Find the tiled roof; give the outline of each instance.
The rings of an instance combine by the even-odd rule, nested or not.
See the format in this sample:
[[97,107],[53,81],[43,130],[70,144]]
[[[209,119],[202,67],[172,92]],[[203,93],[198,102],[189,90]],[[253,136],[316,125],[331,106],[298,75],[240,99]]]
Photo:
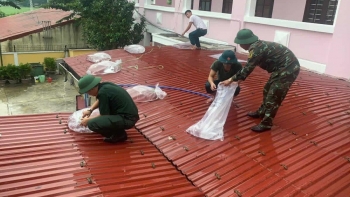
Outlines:
[[28,197],[47,196],[153,196],[184,196],[184,194],[191,196],[204,196],[201,192],[188,181],[185,176],[178,172],[174,166],[146,139],[135,129],[128,130],[129,141],[118,145],[105,144],[99,134],[82,134],[67,130],[66,122],[69,114],[63,113],[60,114],[48,114],[0,117],[0,196],[15,197],[24,196]]
[[27,12],[6,17],[0,19],[0,41],[6,41],[6,40],[19,38],[29,34],[43,31],[43,26],[41,22],[44,21],[51,21],[51,28],[71,22],[72,21],[67,21],[60,24],[56,24],[56,22],[64,17],[68,16],[71,13],[65,11],[53,9],[39,9]]
[[[138,104],[141,119],[136,126],[191,182],[209,196],[303,196],[310,195],[327,196],[347,196],[350,192],[350,99],[350,83],[303,70],[291,88],[275,119],[275,125],[271,131],[260,133],[253,133],[249,128],[259,123],[259,120],[248,118],[246,113],[259,107],[262,100],[262,89],[269,76],[266,72],[259,68],[255,69],[249,77],[241,85],[241,92],[232,105],[224,128],[225,141],[210,141],[197,138],[190,135],[185,132],[187,128],[201,119],[210,105],[205,103],[204,86],[209,72],[209,68],[214,59],[209,56],[220,52],[203,50],[199,51],[182,50],[172,47],[149,47],[143,55],[132,55],[122,50],[105,51],[112,56],[113,60],[122,59],[123,63],[123,68],[121,72],[102,76],[103,80],[123,84],[161,85],[168,94],[167,98],[155,102]],[[86,61],[86,56],[71,58],[65,58],[66,63],[80,76],[84,75],[91,63]],[[246,58],[238,54],[238,58]]]

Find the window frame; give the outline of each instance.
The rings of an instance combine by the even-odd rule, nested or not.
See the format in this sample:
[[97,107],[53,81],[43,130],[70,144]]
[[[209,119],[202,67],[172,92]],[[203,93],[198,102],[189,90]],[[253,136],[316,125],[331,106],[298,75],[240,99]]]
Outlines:
[[[232,14],[232,12],[233,0],[223,0],[222,9],[222,13],[231,14]],[[225,9],[229,7],[229,9],[230,7],[229,12],[225,12],[226,10]]]
[[[302,22],[317,24],[328,25],[334,25],[335,20],[336,16],[338,10],[339,0],[336,0],[337,4],[336,5],[335,13],[333,15],[333,20],[332,24],[328,24],[326,23],[328,8],[329,4],[331,0],[324,0],[324,5],[323,3],[322,8],[320,22],[312,22],[308,21],[308,16],[310,13],[310,9],[312,1],[313,0],[307,0],[305,6],[304,14],[303,16],[303,20]],[[328,5],[325,7],[323,6]],[[317,7],[317,4],[316,5]]]
[[[199,0],[199,5],[198,10],[205,11],[209,11],[210,13],[211,10],[212,0]],[[209,10],[204,10],[200,8],[202,7],[200,7],[202,2],[204,1],[205,3],[208,2],[209,2]]]
[[[265,5],[267,1],[268,0],[256,0],[255,11],[254,16],[257,17],[268,18],[272,18],[272,16],[274,5],[274,0],[270,0],[271,2],[271,4],[269,5]],[[262,14],[261,16],[257,16],[257,12],[258,6],[259,1],[263,1],[262,6],[263,4]],[[270,8],[270,10],[268,14],[268,17],[265,17],[264,15],[264,11],[266,6],[269,6]]]

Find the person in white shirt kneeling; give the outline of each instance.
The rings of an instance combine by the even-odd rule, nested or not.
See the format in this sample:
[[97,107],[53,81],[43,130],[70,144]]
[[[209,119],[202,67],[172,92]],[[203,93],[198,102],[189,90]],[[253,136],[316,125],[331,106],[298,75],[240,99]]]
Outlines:
[[199,37],[203,36],[207,34],[207,27],[204,22],[201,18],[197,16],[192,14],[191,10],[187,10],[185,13],[186,17],[189,18],[189,23],[186,29],[182,34],[182,36],[191,28],[192,24],[196,27],[196,28],[197,29],[190,33],[189,34],[190,43],[193,45],[192,49],[201,49],[201,46],[199,41]]

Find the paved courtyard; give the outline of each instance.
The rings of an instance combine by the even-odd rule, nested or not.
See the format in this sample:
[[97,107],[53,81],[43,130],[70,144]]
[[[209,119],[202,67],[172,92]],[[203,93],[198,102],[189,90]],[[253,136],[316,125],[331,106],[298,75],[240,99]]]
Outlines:
[[69,79],[67,82],[64,82],[64,75],[57,75],[55,79],[51,83],[45,82],[46,83],[18,84],[13,85],[9,84],[0,87],[0,116],[14,115],[31,114],[51,113],[58,112],[74,112],[76,107],[75,101],[75,97],[78,93],[74,86],[70,85]]

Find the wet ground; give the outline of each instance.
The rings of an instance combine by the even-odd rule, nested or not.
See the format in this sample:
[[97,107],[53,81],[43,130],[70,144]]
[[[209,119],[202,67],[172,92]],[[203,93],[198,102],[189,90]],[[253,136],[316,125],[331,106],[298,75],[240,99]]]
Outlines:
[[42,83],[20,84],[7,84],[3,86],[0,86],[0,116],[12,115],[33,114],[49,113],[62,112],[74,112],[76,108],[75,96],[79,94],[74,86],[70,85],[70,81],[64,82],[64,75],[56,75],[54,80],[50,83],[46,82]]

